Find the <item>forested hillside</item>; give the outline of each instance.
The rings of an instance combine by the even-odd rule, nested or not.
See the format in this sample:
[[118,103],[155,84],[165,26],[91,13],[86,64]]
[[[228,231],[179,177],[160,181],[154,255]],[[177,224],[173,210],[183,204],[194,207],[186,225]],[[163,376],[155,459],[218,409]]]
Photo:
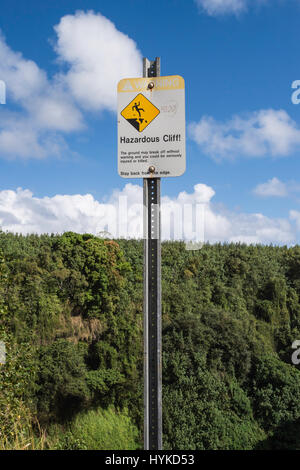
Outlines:
[[[22,448],[33,449],[137,449],[143,446],[143,241],[110,240],[68,232],[63,235],[23,236],[0,232],[0,340],[6,344],[6,363],[0,366],[0,449]],[[165,449],[300,449],[300,367],[291,363],[292,343],[300,338],[300,247],[247,246],[239,244],[205,245],[200,251],[187,251],[182,242],[164,242],[162,246],[163,381],[163,443]]]

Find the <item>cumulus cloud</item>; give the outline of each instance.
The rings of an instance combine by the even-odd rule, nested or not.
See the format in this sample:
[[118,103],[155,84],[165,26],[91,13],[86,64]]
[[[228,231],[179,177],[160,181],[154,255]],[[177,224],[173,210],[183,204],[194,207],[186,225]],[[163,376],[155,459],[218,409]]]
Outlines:
[[206,12],[208,15],[213,16],[231,14],[233,14],[237,16],[247,10],[249,6],[258,5],[266,3],[266,0],[206,0],[194,0],[198,6],[200,10]]
[[62,134],[56,131],[50,132],[47,127],[41,127],[41,125],[36,123],[34,117],[30,115],[25,115],[21,112],[10,112],[6,110],[1,110],[0,117],[0,156],[12,159],[17,157],[22,158],[35,158],[39,159],[49,157],[47,156],[57,157],[70,152]]
[[256,195],[264,197],[274,196],[283,197],[287,196],[288,193],[287,188],[285,183],[281,182],[278,178],[274,177],[266,182],[267,183],[262,183],[256,186],[253,191]]
[[33,61],[24,59],[21,53],[14,52],[6,43],[4,36],[1,33],[0,40],[0,70],[1,78],[7,83],[7,91],[14,100],[14,101],[26,103],[31,98],[42,92],[47,85],[47,78],[46,73],[39,68]]
[[118,31],[113,23],[99,13],[78,11],[73,15],[64,16],[55,28],[57,36],[56,50],[61,61],[69,65],[69,70],[62,76],[62,80],[67,84],[72,94],[84,108],[95,110],[107,109],[112,111],[116,111],[116,87],[119,80],[126,77],[142,76],[142,57],[134,41],[122,32]]
[[36,198],[31,191],[19,188],[17,191],[5,190],[0,192],[0,223],[3,230],[21,233],[44,233],[48,232],[59,233],[69,230],[79,232],[94,232],[97,225],[103,216],[103,207],[90,195],[57,195],[53,197]]
[[[65,153],[68,148],[64,138],[64,134],[85,129],[83,111],[116,110],[116,83],[125,76],[141,75],[141,55],[134,41],[116,29],[113,23],[99,13],[79,11],[75,14],[62,17],[58,25],[54,28],[57,34],[57,41],[54,46],[59,58],[58,63],[67,68],[66,72],[58,72],[52,78],[33,61],[23,57],[21,53],[13,51],[7,44],[4,37],[0,33],[0,78],[6,83],[7,97],[5,110],[1,108],[0,121],[0,156],[8,158],[44,158],[48,156],[57,156]],[[18,105],[18,111],[9,112],[10,103]]]
[[290,216],[291,220],[294,220],[296,224],[298,231],[300,231],[300,212],[295,210],[291,210],[290,212]]
[[[61,233],[69,230],[81,233],[89,233],[98,234],[103,231],[108,231],[113,237],[136,238],[143,238],[143,191],[141,186],[129,183],[121,190],[116,190],[104,202],[98,202],[91,194],[79,195],[57,195],[53,197],[36,198],[29,190],[19,189],[15,191],[9,190],[0,191],[0,225],[2,230],[23,233]],[[290,244],[295,242],[295,231],[291,222],[287,219],[267,217],[259,213],[252,214],[232,212],[214,205],[211,200],[216,195],[212,188],[204,184],[196,184],[191,193],[181,192],[175,197],[163,196],[162,201],[162,239],[177,239],[189,241],[229,242]],[[300,213],[296,211],[290,211],[290,218],[300,228]]]
[[1,79],[7,84],[7,92],[9,99],[22,106],[36,126],[41,128],[48,127],[58,130],[76,130],[81,127],[81,116],[80,112],[75,106],[71,98],[65,91],[60,83],[55,79],[51,81],[48,79],[46,73],[37,66],[33,61],[26,59],[19,53],[14,52],[6,43],[4,37],[0,35],[0,73]]
[[251,243],[276,244],[288,244],[296,242],[293,228],[288,220],[281,218],[271,218],[259,213],[255,214],[237,214],[231,213],[230,217],[231,227],[231,233],[228,240],[232,242],[241,242],[249,244]]
[[262,157],[270,155],[274,157],[288,156],[293,152],[300,149],[300,128],[292,118],[283,110],[277,110],[269,109],[254,112],[244,116],[237,115],[225,122],[219,122],[211,117],[204,116],[200,121],[191,123],[188,128],[190,137],[196,142],[204,153],[216,159],[232,159],[239,156],[254,157]]
[[[81,129],[83,125],[81,112],[74,104],[72,97],[67,94],[61,85],[54,80],[50,81],[45,72],[38,67],[33,61],[25,59],[21,54],[13,51],[6,43],[4,37],[0,35],[0,77],[6,83],[7,95],[7,106],[1,110],[0,119],[0,155],[10,158],[20,157],[25,158],[43,158],[47,156],[56,156],[66,149],[66,145],[62,136],[58,136],[56,132],[67,132]],[[11,101],[19,106],[19,111],[8,112]]]

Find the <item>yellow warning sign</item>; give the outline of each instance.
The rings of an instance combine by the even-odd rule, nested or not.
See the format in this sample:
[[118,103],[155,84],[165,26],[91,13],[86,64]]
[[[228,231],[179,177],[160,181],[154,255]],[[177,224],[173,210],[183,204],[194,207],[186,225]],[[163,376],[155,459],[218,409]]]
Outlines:
[[141,132],[157,117],[160,112],[158,108],[149,101],[145,96],[140,93],[124,108],[121,114],[137,131]]

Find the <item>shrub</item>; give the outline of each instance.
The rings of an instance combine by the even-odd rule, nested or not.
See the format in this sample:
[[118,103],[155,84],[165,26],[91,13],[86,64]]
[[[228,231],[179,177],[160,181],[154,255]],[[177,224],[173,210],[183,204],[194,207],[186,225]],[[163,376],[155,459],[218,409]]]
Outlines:
[[56,433],[56,443],[54,443],[55,439],[52,437],[55,449],[74,450],[135,450],[141,447],[138,441],[138,430],[129,417],[126,408],[121,412],[115,410],[112,406],[105,410],[99,408],[78,414],[74,420],[70,423],[66,432],[62,432]]

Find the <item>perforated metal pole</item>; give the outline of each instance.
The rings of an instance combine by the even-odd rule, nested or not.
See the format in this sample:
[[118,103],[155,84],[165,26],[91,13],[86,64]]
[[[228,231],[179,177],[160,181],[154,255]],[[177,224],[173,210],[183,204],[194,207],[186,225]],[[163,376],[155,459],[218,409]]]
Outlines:
[[[161,233],[160,210],[160,178],[151,177],[143,179],[144,224],[144,450],[162,450],[162,394],[161,327]],[[144,57],[143,62],[143,77],[153,77],[160,76],[160,58],[156,58],[155,61],[150,61]]]

